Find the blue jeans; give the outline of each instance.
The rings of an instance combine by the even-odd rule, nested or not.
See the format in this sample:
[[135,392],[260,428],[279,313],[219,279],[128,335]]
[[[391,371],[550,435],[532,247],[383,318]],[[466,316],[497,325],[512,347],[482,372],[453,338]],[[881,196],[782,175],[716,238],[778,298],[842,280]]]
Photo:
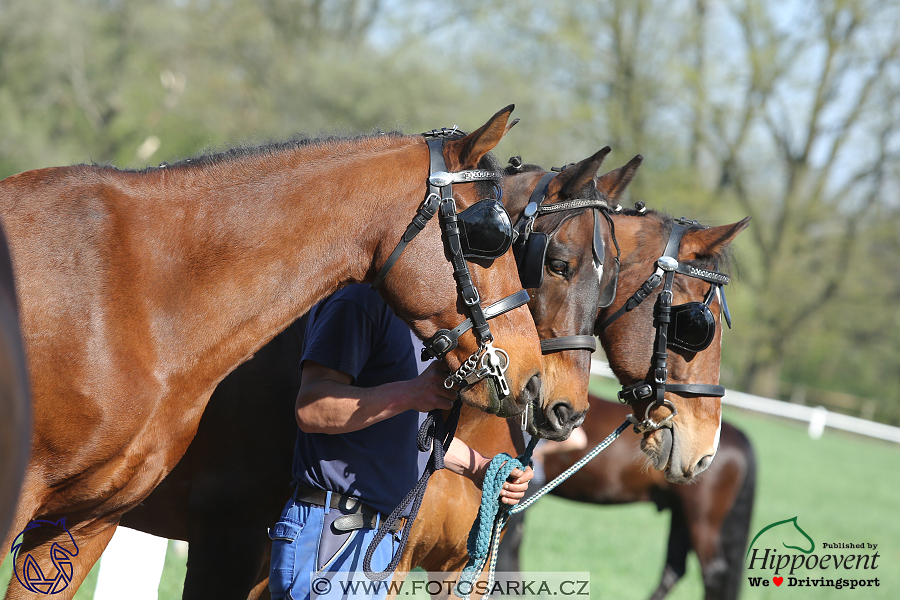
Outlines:
[[[291,500],[287,503],[278,522],[269,532],[272,546],[269,588],[273,600],[330,600],[364,598],[384,599],[387,594],[390,578],[380,582],[369,581],[363,571],[363,561],[370,542],[375,537],[376,529],[355,530],[331,539],[326,538],[335,535],[329,525],[341,512]],[[397,544],[394,535],[389,534],[380,543],[373,557],[372,569],[377,572],[384,570],[389,563]]]

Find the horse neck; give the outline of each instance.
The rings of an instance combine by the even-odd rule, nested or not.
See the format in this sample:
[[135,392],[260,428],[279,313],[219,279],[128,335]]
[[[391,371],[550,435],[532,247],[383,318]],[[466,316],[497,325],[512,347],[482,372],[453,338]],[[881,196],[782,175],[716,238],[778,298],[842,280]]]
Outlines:
[[[381,240],[397,239],[423,196],[427,165],[423,144],[399,137],[308,146],[265,156],[253,156],[203,167],[176,167],[138,184],[131,198],[159,194],[169,199],[150,215],[145,204],[132,212],[134,244],[148,255],[148,272],[140,279],[150,318],[151,337],[171,358],[164,358],[172,369],[191,372],[191,376],[203,381],[203,371],[215,382],[320,300],[346,283],[363,281],[373,273],[373,258]],[[400,166],[421,164],[421,169]]]

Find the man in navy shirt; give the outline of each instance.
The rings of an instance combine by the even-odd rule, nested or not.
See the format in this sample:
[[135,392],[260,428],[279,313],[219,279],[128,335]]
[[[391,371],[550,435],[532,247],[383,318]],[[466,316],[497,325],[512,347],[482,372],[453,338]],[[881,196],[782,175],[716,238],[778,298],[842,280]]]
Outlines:
[[[303,350],[301,386],[296,405],[296,418],[300,428],[295,449],[294,464],[295,492],[270,534],[273,543],[269,588],[274,600],[324,595],[332,586],[319,587],[315,582],[342,572],[343,579],[363,580],[362,561],[379,521],[399,504],[423,473],[428,454],[418,452],[415,439],[419,426],[428,410],[451,408],[456,392],[443,387],[448,373],[442,363],[433,362],[419,375],[409,328],[368,285],[358,284],[344,288],[314,307],[309,316]],[[489,460],[454,438],[444,460],[447,468],[481,485]],[[514,470],[501,493],[502,503],[517,504],[534,473]],[[385,569],[395,549],[395,537],[387,536],[379,545],[371,566],[376,572]],[[381,586],[382,598],[388,586]]]

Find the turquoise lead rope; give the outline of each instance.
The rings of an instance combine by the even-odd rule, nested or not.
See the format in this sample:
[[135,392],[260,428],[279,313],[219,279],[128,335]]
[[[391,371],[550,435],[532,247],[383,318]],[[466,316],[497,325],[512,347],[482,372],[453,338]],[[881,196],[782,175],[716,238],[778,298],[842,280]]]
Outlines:
[[467,547],[469,559],[461,574],[454,593],[464,600],[468,600],[476,581],[483,570],[489,556],[488,578],[484,600],[488,598],[493,587],[500,536],[511,514],[519,513],[548,493],[580,469],[618,438],[624,430],[633,423],[628,419],[599,444],[578,461],[526,500],[510,508],[500,504],[499,497],[503,484],[514,469],[518,468],[524,470],[531,460],[531,456],[539,438],[533,437],[522,456],[515,458],[505,453],[498,454],[492,460],[487,470],[482,488],[482,501],[468,538]]

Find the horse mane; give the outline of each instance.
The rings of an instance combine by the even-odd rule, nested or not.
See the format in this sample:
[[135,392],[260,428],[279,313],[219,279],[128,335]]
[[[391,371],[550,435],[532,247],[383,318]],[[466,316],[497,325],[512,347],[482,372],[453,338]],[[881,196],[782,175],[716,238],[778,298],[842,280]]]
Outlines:
[[[149,166],[142,169],[116,169],[125,172],[145,173],[157,171],[161,169],[187,169],[206,168],[249,158],[273,156],[298,149],[353,144],[368,145],[375,148],[381,143],[398,139],[402,137],[412,137],[397,131],[376,130],[363,134],[310,136],[300,132],[287,139],[267,141],[259,144],[249,144],[217,149],[208,149],[199,155],[180,159],[174,162],[163,162],[156,166]],[[100,164],[95,166],[114,168],[109,165]]]
[[[139,174],[158,173],[162,171],[182,171],[215,167],[250,158],[261,157],[271,157],[299,149],[332,146],[379,148],[383,145],[408,137],[410,141],[420,139],[420,135],[406,134],[397,130],[389,131],[375,130],[368,133],[341,135],[326,135],[314,137],[299,133],[287,139],[270,141],[253,145],[239,145],[222,149],[207,150],[204,154],[175,161],[171,163],[163,162],[156,166],[149,166],[139,169],[120,169],[109,164],[96,163],[76,166],[100,168],[122,173]],[[478,168],[499,172],[503,171],[502,165],[490,151],[479,161]],[[494,184],[489,181],[477,181],[476,188],[483,198],[491,196],[494,191]],[[446,137],[447,141],[461,139],[467,133],[457,130]]]

